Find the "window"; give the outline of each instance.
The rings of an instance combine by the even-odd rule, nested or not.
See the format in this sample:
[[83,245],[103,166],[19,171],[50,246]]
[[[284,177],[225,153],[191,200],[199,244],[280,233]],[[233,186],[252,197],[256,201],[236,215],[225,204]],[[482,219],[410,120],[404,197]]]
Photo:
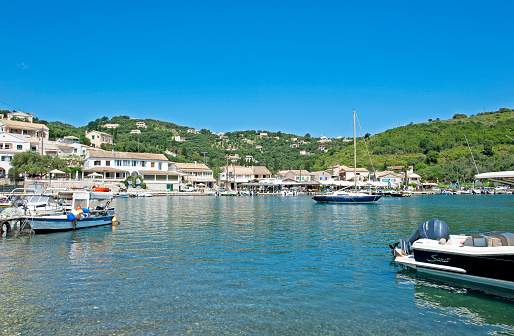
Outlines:
[[96,160],[95,162],[94,160],[94,166],[100,166],[101,165],[101,161],[100,160]]
[[116,166],[122,166],[122,161],[120,160],[115,160]]
[[93,135],[91,137],[93,141],[95,138],[95,136]]
[[137,166],[137,161],[133,160],[132,162],[132,166],[134,167]]
[[155,167],[155,163],[153,162],[151,162],[151,167],[154,168]]
[[106,166],[110,166],[111,161],[107,160],[106,159],[105,164]]
[[5,144],[4,148],[7,149],[11,148],[10,147],[10,145],[9,144]]
[[17,150],[22,150],[22,145],[17,145]]
[[141,165],[142,167],[146,167],[146,161],[141,161]]
[[123,160],[123,166],[130,166],[130,160]]
[[162,170],[162,163],[158,163],[158,170]]

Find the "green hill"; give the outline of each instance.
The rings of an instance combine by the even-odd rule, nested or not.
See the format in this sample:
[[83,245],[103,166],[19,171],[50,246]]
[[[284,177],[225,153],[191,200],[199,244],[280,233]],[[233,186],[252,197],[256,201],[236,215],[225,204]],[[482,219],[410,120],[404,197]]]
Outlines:
[[[103,147],[119,151],[165,153],[171,161],[181,162],[204,161],[213,169],[226,164],[228,155],[239,155],[238,164],[266,165],[272,172],[284,169],[300,168],[312,171],[321,170],[335,164],[353,166],[353,142],[346,142],[341,139],[334,139],[330,142],[323,143],[308,134],[302,136],[277,132],[267,132],[262,130],[252,130],[225,133],[223,137],[204,128],[196,134],[187,132],[193,127],[181,126],[173,123],[150,119],[131,119],[127,116],[117,116],[110,119],[106,117],[97,119],[82,127],[56,122],[38,121],[46,124],[50,129],[50,138],[57,138],[69,135],[80,137],[82,144],[89,142],[84,136],[86,130],[100,130],[114,135],[115,147]],[[383,170],[388,166],[414,165],[417,173],[427,180],[454,181],[459,177],[460,181],[471,180],[476,171],[473,157],[480,172],[503,170],[514,170],[514,124],[514,110],[502,108],[497,111],[480,113],[472,116],[457,114],[450,120],[430,120],[426,123],[412,124],[396,128],[374,135],[367,134],[362,138],[358,138],[358,165],[370,169]],[[140,128],[142,134],[130,134],[130,130],[137,129],[136,122],[146,122],[147,128]],[[120,125],[117,129],[107,129],[101,126],[107,123],[116,123]],[[173,140],[176,135],[186,139],[182,142]],[[327,153],[317,149],[320,145],[326,146]],[[246,162],[245,156],[252,156],[255,161]],[[471,152],[466,141],[467,136]],[[268,136],[260,136],[265,132]]]

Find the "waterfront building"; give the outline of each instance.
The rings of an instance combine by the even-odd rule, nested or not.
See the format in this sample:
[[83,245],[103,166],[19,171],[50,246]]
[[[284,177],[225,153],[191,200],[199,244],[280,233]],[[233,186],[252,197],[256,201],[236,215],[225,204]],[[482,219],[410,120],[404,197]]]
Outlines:
[[263,179],[267,179],[271,178],[271,173],[266,166],[252,166],[248,168],[250,168],[253,174],[253,179],[261,180]]
[[30,150],[31,148],[31,143],[29,139],[20,137],[16,135],[5,132],[0,132],[0,178],[6,178],[11,166],[10,162],[15,154]]
[[187,184],[191,184],[195,188],[207,187],[208,188],[213,188],[216,181],[213,176],[213,171],[209,167],[204,164],[200,164],[195,161],[194,163],[170,163],[171,169],[183,173],[183,181]]
[[309,171],[305,170],[287,170],[285,171],[281,171],[277,173],[277,178],[281,180],[284,180],[289,179],[298,182],[304,182],[311,181],[311,174]]
[[367,169],[363,168],[356,168],[343,166],[343,167],[340,168],[339,173],[339,179],[343,181],[353,181],[356,177],[357,179],[358,180],[369,180],[370,178],[370,173]]
[[146,130],[147,126],[145,122],[137,122],[136,125],[137,128],[145,128]]
[[333,183],[335,180],[332,174],[331,170],[328,169],[323,171],[311,172],[311,180],[319,182],[321,184],[326,184]]
[[382,182],[386,184],[391,188],[398,188],[403,179],[403,176],[394,172],[395,171],[384,171],[382,172],[377,172],[374,178],[377,181]]
[[224,183],[227,188],[231,189],[235,189],[237,184],[246,183],[254,179],[254,174],[252,170],[248,167],[232,165],[227,166],[221,167],[222,171],[218,176],[218,185]]
[[144,153],[122,152],[108,151],[91,149],[87,151],[86,159],[82,173],[84,177],[92,173],[100,174],[102,178],[106,180],[123,181],[129,176],[143,176],[143,181],[149,190],[156,191],[178,191],[179,187],[181,173],[169,170],[169,163],[166,157],[162,154]]
[[113,136],[104,132],[94,130],[89,132],[85,131],[85,136],[90,140],[92,148],[93,147],[100,148],[101,144],[109,144],[113,145]]

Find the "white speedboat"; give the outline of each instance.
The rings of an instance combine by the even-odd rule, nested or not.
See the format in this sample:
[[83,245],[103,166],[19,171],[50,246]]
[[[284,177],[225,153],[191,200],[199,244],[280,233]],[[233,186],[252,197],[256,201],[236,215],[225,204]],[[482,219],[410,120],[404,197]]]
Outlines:
[[418,229],[410,239],[406,238],[390,246],[393,250],[395,262],[415,269],[419,271],[452,278],[514,290],[514,232],[496,231],[482,234],[464,235],[451,235],[446,223],[437,219],[432,219],[420,225]]

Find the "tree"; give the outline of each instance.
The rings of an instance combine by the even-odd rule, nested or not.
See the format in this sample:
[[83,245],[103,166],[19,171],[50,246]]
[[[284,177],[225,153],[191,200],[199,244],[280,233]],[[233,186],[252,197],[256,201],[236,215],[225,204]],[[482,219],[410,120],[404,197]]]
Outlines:
[[32,175],[42,175],[47,174],[50,170],[55,169],[61,170],[65,172],[69,172],[69,169],[65,161],[57,157],[51,157],[47,155],[42,156],[38,153],[34,151],[26,151],[14,155],[11,164],[12,168],[9,170],[9,174],[17,174],[26,173]]
[[439,154],[437,151],[431,150],[427,153],[426,158],[426,162],[428,165],[433,164],[437,164],[438,160]]

